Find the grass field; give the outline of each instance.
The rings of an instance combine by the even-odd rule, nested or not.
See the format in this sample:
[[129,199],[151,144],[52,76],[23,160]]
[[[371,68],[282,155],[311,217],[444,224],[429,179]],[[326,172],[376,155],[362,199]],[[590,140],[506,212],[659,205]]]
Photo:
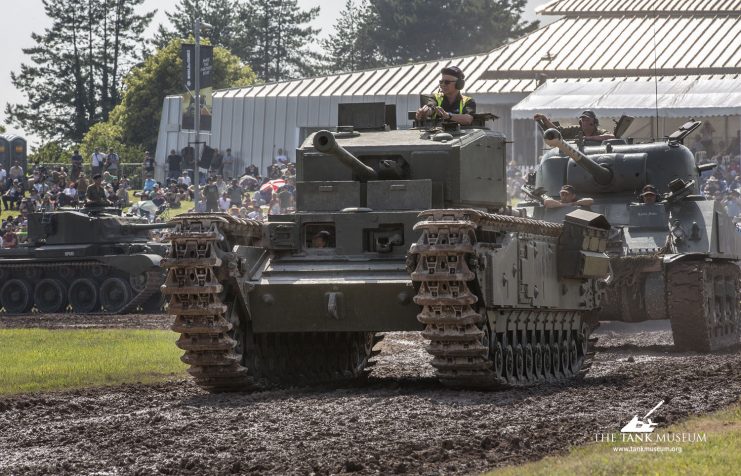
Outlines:
[[109,385],[124,383],[160,381],[175,376],[184,376],[186,366],[178,359],[182,352],[175,346],[176,334],[170,331],[158,330],[58,330],[36,329],[2,329],[0,333],[0,386],[0,395]]
[[[534,475],[550,476],[559,475],[621,475],[626,474],[699,475],[738,474],[741,462],[741,403],[714,414],[693,418],[683,423],[664,428],[660,427],[653,434],[706,434],[706,441],[701,441],[678,443],[669,442],[661,443],[639,443],[621,442],[621,434],[616,435],[617,443],[595,443],[573,449],[567,456],[549,457],[535,463],[507,468],[489,473],[489,476],[511,476]],[[680,448],[681,450],[654,452],[649,450],[657,447]],[[625,451],[631,447],[644,448],[643,452]]]

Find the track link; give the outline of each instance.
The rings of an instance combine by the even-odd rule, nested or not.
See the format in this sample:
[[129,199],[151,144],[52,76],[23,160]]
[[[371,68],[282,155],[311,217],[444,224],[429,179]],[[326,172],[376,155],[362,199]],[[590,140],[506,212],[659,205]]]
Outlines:
[[675,346],[678,350],[710,352],[732,347],[738,344],[741,333],[741,310],[739,300],[739,284],[740,274],[738,265],[732,262],[702,261],[688,261],[669,264],[667,271],[668,306]]
[[211,391],[228,391],[247,390],[276,385],[306,385],[327,382],[349,381],[365,376],[373,363],[368,360],[377,353],[372,349],[383,337],[370,332],[336,333],[289,333],[253,334],[250,329],[250,319],[236,297],[243,287],[244,269],[231,251],[235,245],[256,245],[261,236],[262,223],[236,219],[224,214],[187,215],[174,219],[176,226],[171,235],[171,256],[162,262],[169,271],[162,291],[169,299],[168,313],[176,315],[172,330],[181,334],[177,346],[185,351],[180,360],[191,366],[188,371],[199,386]]
[[[413,301],[422,307],[417,319],[426,326],[422,336],[431,341],[427,349],[433,357],[432,364],[441,383],[452,388],[499,389],[542,381],[552,381],[584,374],[589,367],[592,354],[588,351],[590,327],[583,321],[580,312],[529,309],[501,311],[486,310],[473,290],[478,288],[476,273],[476,233],[478,229],[503,230],[513,227],[524,233],[532,233],[547,236],[558,236],[561,230],[560,225],[515,217],[488,214],[477,210],[432,210],[419,214],[422,219],[414,228],[421,231],[420,240],[410,248],[412,268],[411,279],[419,289]],[[496,315],[495,320],[489,319],[489,312]]]
[[176,225],[171,234],[171,255],[161,263],[169,271],[162,291],[169,299],[168,313],[176,315],[172,330],[181,334],[176,345],[186,352],[180,359],[191,367],[187,370],[201,387],[216,391],[238,390],[248,388],[254,383],[246,367],[242,365],[241,343],[234,336],[240,323],[235,311],[230,313],[226,303],[227,295],[222,281],[230,279],[238,269],[237,263],[230,254],[232,246],[259,239],[261,231],[261,223],[237,219],[224,214],[188,214],[173,219]]

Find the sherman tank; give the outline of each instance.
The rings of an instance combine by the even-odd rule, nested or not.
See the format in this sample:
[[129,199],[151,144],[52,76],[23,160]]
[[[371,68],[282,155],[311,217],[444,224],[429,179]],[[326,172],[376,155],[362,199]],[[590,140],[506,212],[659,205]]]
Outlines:
[[[711,169],[716,164],[696,165],[692,152],[683,145],[684,138],[699,126],[700,122],[693,121],[685,124],[664,141],[633,145],[621,139],[607,141],[599,146],[588,147],[563,141],[557,129],[544,131],[545,142],[553,148],[544,154],[535,174],[523,188],[534,200],[523,205],[535,218],[558,223],[573,207],[547,209],[542,203],[545,196],[557,197],[562,186],[566,184],[573,186],[578,195],[595,199],[590,209],[605,216],[612,226],[607,252],[611,258],[611,276],[607,281],[602,308],[592,315],[591,319],[636,322],[658,319],[670,319],[675,345],[678,349],[708,352],[735,345],[739,342],[739,268],[737,264],[741,251],[737,233],[731,219],[722,207],[700,195],[698,185],[701,172]],[[638,196],[646,185],[653,185],[658,191],[657,203],[642,203]]]
[[148,224],[142,219],[120,217],[119,209],[104,209],[100,208],[33,213],[28,216],[28,233],[26,242],[15,248],[0,249],[0,305],[7,314],[20,314],[30,312],[33,308],[42,313],[57,313],[69,310],[78,313],[104,313],[115,314],[132,312],[138,309],[146,311],[160,311],[162,302],[160,288],[165,276],[159,265],[168,248],[165,244],[149,242],[148,230],[166,228],[167,224]]
[[173,330],[181,334],[177,346],[185,351],[182,358],[198,385],[213,391],[257,388],[263,385],[312,383],[359,378],[367,373],[380,332],[419,331],[430,341],[428,350],[440,381],[450,387],[493,389],[581,375],[589,365],[589,327],[582,316],[599,305],[599,279],[607,276],[608,259],[604,252],[609,226],[602,215],[578,210],[557,224],[525,218],[506,209],[505,136],[482,127],[482,117],[478,125],[462,129],[455,126],[401,130],[360,130],[349,127],[314,133],[297,151],[297,213],[269,216],[264,224],[220,214],[185,214],[174,219],[171,254],[163,263],[169,271],[163,291],[169,298],[169,312],[176,316]]

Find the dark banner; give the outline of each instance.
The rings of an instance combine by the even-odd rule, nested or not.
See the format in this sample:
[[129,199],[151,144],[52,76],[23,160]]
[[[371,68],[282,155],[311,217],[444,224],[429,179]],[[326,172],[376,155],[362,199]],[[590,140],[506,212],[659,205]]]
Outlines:
[[[182,44],[181,55],[184,64],[183,73],[184,86],[191,92],[195,87],[195,45],[191,44]],[[200,88],[207,88],[212,86],[213,68],[213,46],[201,45],[200,48],[201,73],[200,80]]]

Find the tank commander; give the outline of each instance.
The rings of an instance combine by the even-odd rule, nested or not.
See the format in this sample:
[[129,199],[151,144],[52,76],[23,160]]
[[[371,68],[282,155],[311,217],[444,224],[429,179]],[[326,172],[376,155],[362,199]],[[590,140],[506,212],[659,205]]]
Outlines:
[[534,120],[538,122],[546,129],[554,128],[559,130],[564,140],[582,140],[592,142],[600,143],[605,140],[614,139],[614,135],[599,127],[599,120],[596,115],[592,110],[584,110],[579,117],[579,125],[563,127],[554,124],[544,115],[539,113],[534,115]]
[[655,186],[649,184],[643,187],[642,192],[640,196],[643,204],[651,205],[657,203],[658,194]]
[[465,76],[461,69],[456,66],[451,66],[441,69],[441,78],[439,82],[439,91],[435,93],[434,98],[436,102],[436,106],[428,105],[423,106],[416,111],[416,120],[421,120],[428,117],[433,118],[442,118],[443,120],[455,122],[464,125],[472,125],[474,117],[473,116],[476,112],[476,104],[474,99],[470,97],[462,95],[461,91],[465,84]]
[[86,191],[86,206],[91,207],[103,207],[111,204],[106,197],[106,191],[102,184],[102,174],[95,174],[93,177],[93,184],[89,185]]
[[587,198],[577,199],[575,190],[573,186],[567,184],[562,187],[559,193],[561,199],[546,198],[543,203],[545,208],[559,208],[566,207],[583,206],[587,207],[592,205],[594,201],[592,198]]

